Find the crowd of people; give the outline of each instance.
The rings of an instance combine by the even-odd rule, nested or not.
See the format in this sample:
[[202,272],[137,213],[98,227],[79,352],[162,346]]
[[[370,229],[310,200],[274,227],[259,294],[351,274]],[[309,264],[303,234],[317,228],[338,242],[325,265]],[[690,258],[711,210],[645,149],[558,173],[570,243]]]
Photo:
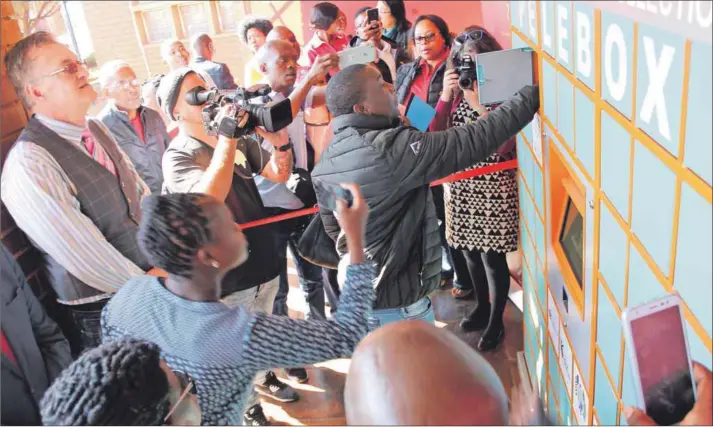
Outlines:
[[[4,57],[8,77],[31,117],[6,159],[0,181],[2,200],[17,224],[46,259],[48,276],[66,321],[60,327],[45,313],[11,254],[2,247],[2,423],[64,425],[269,425],[258,395],[289,403],[298,399],[298,393],[274,374],[279,367],[297,383],[310,380],[304,366],[336,358],[353,357],[344,397],[348,424],[530,424],[528,417],[512,413],[503,385],[491,365],[457,337],[432,325],[436,320],[429,294],[452,282],[454,298],[475,298],[476,306],[459,324],[465,331],[482,331],[477,347],[480,352],[495,350],[505,338],[503,318],[510,282],[506,254],[518,248],[518,194],[514,171],[492,173],[431,188],[428,183],[464,170],[514,159],[513,137],[531,121],[540,103],[537,85],[525,87],[497,107],[479,105],[477,88],[459,88],[457,66],[459,58],[502,49],[487,29],[475,25],[455,35],[438,15],[424,15],[409,23],[403,0],[383,0],[360,9],[353,18],[356,36],[347,35],[347,16],[331,2],[314,4],[309,23],[314,36],[302,47],[291,29],[252,15],[242,19],[237,36],[250,49],[242,83],[232,75],[227,65],[216,61],[214,43],[208,34],[195,35],[187,48],[180,39],[165,40],[160,53],[169,71],[140,83],[130,65],[119,59],[102,64],[98,81],[107,106],[94,118],[86,115],[98,96],[82,60],[47,32],[36,32],[17,42]],[[270,94],[255,103],[289,101],[292,123],[275,133],[258,126],[248,133],[249,111],[232,103],[220,106],[216,121],[231,117],[232,131],[211,132],[195,94],[212,89],[227,91],[256,84],[269,84]],[[401,111],[413,96],[434,107],[436,115],[426,133],[411,127]],[[288,249],[308,308],[305,319],[290,318],[288,309]],[[690,419],[710,425],[711,372],[696,367],[699,398]],[[365,44],[375,47],[375,62],[340,67],[338,52]],[[243,229],[239,225],[317,205],[320,213]],[[353,200],[337,200],[335,209],[324,208],[340,186]],[[649,423],[644,414],[632,410],[630,422]],[[378,8],[379,20],[369,20],[370,8]],[[306,252],[300,243],[307,237],[314,243]]]

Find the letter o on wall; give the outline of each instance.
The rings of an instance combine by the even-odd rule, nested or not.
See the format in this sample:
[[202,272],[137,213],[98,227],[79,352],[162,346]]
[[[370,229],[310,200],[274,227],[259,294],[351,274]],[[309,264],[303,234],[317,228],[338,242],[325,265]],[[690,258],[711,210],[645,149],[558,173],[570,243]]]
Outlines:
[[[627,62],[627,48],[623,33],[621,29],[618,25],[612,24],[607,29],[604,47],[605,75],[605,82],[611,96],[617,101],[621,101],[625,95],[628,75]],[[617,52],[619,67],[618,76],[614,77],[613,63],[612,58],[615,45]]]

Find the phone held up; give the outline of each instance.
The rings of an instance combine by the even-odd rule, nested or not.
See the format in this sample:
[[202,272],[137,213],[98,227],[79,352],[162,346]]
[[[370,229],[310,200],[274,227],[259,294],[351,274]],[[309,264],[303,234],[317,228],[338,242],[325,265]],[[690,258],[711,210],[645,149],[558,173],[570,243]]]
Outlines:
[[340,186],[316,181],[313,181],[313,185],[318,195],[318,203],[319,207],[332,211],[337,211],[337,200],[342,200],[346,203],[347,207],[351,207],[353,203],[354,199],[351,191]]
[[338,53],[340,70],[354,64],[367,64],[377,60],[377,52],[375,48],[368,44],[361,44],[363,45],[342,50]]
[[380,20],[379,19],[379,15],[378,10],[377,8],[372,8],[367,10],[367,23],[368,21],[370,27],[372,28],[376,25],[375,22]]
[[675,293],[662,298],[626,309],[621,317],[625,335],[627,352],[631,363],[638,406],[659,425],[672,425],[680,422],[693,407],[696,397],[690,353],[683,321],[681,298]]

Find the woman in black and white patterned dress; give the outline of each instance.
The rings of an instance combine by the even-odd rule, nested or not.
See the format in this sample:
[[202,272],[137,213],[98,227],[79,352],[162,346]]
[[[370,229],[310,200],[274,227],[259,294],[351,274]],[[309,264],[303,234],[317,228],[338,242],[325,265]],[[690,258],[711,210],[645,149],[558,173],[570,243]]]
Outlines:
[[[479,351],[487,351],[496,348],[504,337],[503,316],[508,297],[510,280],[506,254],[517,250],[519,233],[518,212],[518,191],[515,170],[505,170],[443,185],[446,217],[446,236],[454,262],[454,267],[462,289],[456,292],[475,292],[478,306],[459,323],[465,331],[485,331],[478,344]],[[441,130],[451,126],[461,126],[471,123],[487,113],[488,109],[478,104],[478,93],[472,89],[461,90],[458,85],[459,75],[452,65],[467,54],[474,60],[475,54],[501,49],[498,43],[482,28],[470,27],[456,39],[444,78],[444,89],[436,109],[437,113],[429,130]],[[511,140],[484,161],[476,164],[473,168],[488,166],[515,158],[514,144]]]

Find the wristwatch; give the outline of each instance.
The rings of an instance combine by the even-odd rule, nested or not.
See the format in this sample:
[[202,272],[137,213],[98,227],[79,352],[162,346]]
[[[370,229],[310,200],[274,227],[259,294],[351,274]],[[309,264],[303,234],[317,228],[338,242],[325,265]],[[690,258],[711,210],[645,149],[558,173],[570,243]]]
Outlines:
[[285,152],[290,151],[293,147],[294,146],[292,142],[288,142],[288,143],[282,146],[276,147],[277,150],[281,152]]

